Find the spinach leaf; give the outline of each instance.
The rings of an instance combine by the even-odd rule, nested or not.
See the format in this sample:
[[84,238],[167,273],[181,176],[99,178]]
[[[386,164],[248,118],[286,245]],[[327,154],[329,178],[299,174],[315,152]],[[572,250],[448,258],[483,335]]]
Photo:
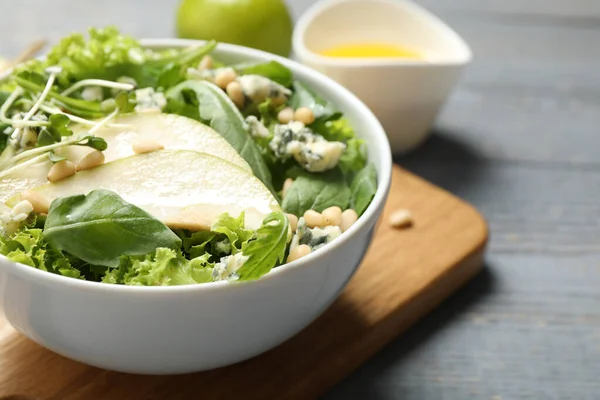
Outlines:
[[350,205],[360,217],[367,208],[375,195],[377,188],[377,173],[373,165],[369,164],[358,173],[354,178],[351,184],[350,188],[351,194]]
[[156,248],[163,247],[177,249],[181,247],[181,239],[161,222],[139,208],[125,201],[115,193],[105,190],[95,190],[86,195],[78,195],[56,199],[50,206],[43,233],[45,239],[56,248],[65,251],[90,264],[111,267],[118,267],[121,256],[140,256],[154,252]]
[[240,74],[251,74],[263,76],[286,87],[292,86],[293,80],[293,76],[292,71],[276,61],[272,61],[264,63],[244,63],[232,66]]
[[241,253],[249,258],[237,272],[240,280],[253,280],[259,278],[268,272],[279,263],[283,262],[286,250],[289,225],[287,217],[282,212],[275,212],[268,215],[264,220],[260,228],[256,231],[254,239],[249,241]]
[[329,207],[334,206],[339,206],[342,210],[348,207],[350,199],[350,190],[339,170],[337,169],[320,174],[300,174],[294,181],[283,200],[282,207],[287,213],[291,213],[298,216],[302,216],[304,212],[310,209],[320,212]]
[[331,102],[319,96],[307,86],[305,84],[296,81],[293,85],[293,94],[290,99],[289,106],[295,109],[302,107],[309,107],[313,112],[317,122],[321,122],[328,121],[340,118],[342,114],[336,108]]
[[224,92],[214,84],[204,81],[185,81],[167,91],[166,96],[181,103],[185,101],[185,91],[193,91],[196,95],[199,106],[199,114],[201,121],[207,123],[216,131],[224,137],[249,164],[255,176],[259,178],[272,193],[276,194],[272,184],[272,177],[270,171],[263,158],[259,147],[252,139],[248,131],[248,127],[242,115],[234,104]]

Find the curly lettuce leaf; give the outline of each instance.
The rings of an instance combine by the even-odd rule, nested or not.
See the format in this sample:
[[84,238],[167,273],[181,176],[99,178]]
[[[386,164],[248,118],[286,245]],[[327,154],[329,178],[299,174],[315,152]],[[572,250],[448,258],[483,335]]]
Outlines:
[[42,229],[32,228],[26,228],[8,238],[4,238],[0,237],[0,253],[13,261],[46,271],[74,278],[86,279],[82,275],[79,269],[74,266],[70,257],[48,245],[42,234]]
[[327,141],[335,141],[346,142],[351,139],[356,138],[356,134],[348,119],[344,117],[338,119],[325,121],[316,121],[311,127],[315,132],[323,136]]
[[203,283],[212,281],[212,265],[208,260],[209,254],[190,260],[186,259],[180,252],[166,248],[157,248],[154,253],[143,257],[122,257],[118,267],[107,271],[102,279],[103,283],[121,284],[139,286],[164,286],[181,285]]
[[226,213],[221,215],[211,227],[212,232],[220,233],[226,235],[231,247],[230,254],[235,254],[242,250],[243,245],[250,240],[255,232],[244,228],[245,214],[242,212],[236,219]]
[[365,140],[353,138],[346,142],[346,148],[339,161],[338,166],[345,173],[359,171],[365,167],[367,159]]
[[275,212],[268,215],[263,221],[262,225],[256,232],[253,239],[248,242],[243,248],[242,255],[248,257],[247,261],[236,272],[240,280],[254,280],[259,278],[267,273],[284,260],[287,244],[289,221],[283,212]]

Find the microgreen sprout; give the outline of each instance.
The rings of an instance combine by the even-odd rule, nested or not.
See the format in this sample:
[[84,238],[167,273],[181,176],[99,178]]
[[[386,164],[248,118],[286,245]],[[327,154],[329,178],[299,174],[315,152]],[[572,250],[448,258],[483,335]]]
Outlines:
[[104,87],[113,89],[126,91],[130,91],[135,89],[135,85],[128,83],[122,83],[104,80],[98,79],[86,79],[78,82],[73,85],[61,93],[62,96],[67,96],[81,88],[89,86],[93,86]]

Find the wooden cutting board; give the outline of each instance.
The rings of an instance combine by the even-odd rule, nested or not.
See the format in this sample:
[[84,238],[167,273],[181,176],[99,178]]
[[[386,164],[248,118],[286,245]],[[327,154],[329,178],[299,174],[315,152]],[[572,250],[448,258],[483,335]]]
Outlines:
[[[0,399],[170,399],[312,399],[324,393],[438,304],[480,270],[487,238],[487,226],[481,216],[473,207],[450,194],[395,166],[390,196],[371,247],[360,268],[338,300],[317,320],[294,338],[265,354],[233,366],[202,373],[178,376],[139,376],[105,371],[74,362],[52,353],[16,333],[4,320],[0,318]],[[388,223],[389,215],[397,208],[407,208],[413,213],[414,224],[410,229],[393,230]]]

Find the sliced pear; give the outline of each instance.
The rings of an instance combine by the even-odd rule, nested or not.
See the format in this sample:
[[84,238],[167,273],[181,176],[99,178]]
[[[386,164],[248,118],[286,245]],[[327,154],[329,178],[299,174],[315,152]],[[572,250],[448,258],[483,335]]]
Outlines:
[[[104,151],[105,163],[133,155],[132,143],[139,140],[156,142],[162,145],[165,149],[188,150],[193,150],[214,155],[232,163],[250,172],[252,171],[250,166],[224,138],[211,128],[192,119],[172,114],[150,113],[135,113],[118,117],[112,122],[130,126],[126,128],[103,128],[95,134],[107,140],[108,148]],[[29,166],[18,168],[11,174],[0,179],[0,202],[4,202],[22,191],[47,183],[47,174],[52,165],[51,161],[45,161],[37,164],[33,167]],[[88,147],[76,146],[69,146],[55,151],[56,154],[67,158],[77,164],[81,159],[94,150]],[[89,127],[76,124],[73,129],[76,135],[88,131]]]
[[[94,135],[104,138],[109,146],[104,152],[106,162],[134,155],[132,144],[137,141],[157,142],[166,149],[187,150],[193,150],[207,153],[221,158],[249,171],[252,171],[250,166],[222,136],[211,128],[199,122],[189,118],[173,114],[151,113],[135,113],[120,116],[110,123],[131,126],[127,128],[106,127],[98,131]],[[76,163],[93,150],[89,148],[78,146],[72,146],[56,151],[61,155]],[[73,130],[77,134],[89,131],[89,126],[75,125]]]
[[8,175],[0,178],[0,203],[4,203],[9,199],[17,194],[29,189],[42,185],[48,182],[47,177],[48,172],[53,164],[49,161],[43,161],[33,165],[27,165],[17,169]]
[[43,196],[49,205],[56,198],[81,194],[86,194],[95,189],[105,189],[115,192],[127,201],[143,209],[172,228],[179,228],[193,230],[209,230],[219,215],[226,212],[235,217],[245,211],[245,227],[249,229],[258,229],[267,214],[281,209],[275,198],[259,179],[247,171],[234,164],[209,154],[183,150],[160,150],[154,152],[136,155],[114,161],[89,170],[81,171],[70,177],[57,182],[45,184],[32,190]]

